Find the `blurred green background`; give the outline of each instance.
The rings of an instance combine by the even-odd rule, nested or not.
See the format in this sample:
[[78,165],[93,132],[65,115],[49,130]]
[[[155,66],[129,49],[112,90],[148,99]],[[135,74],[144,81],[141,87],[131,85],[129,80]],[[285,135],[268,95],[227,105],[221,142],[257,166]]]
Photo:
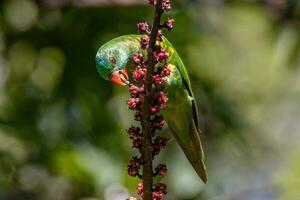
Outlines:
[[[151,21],[153,14],[152,7],[145,5],[143,0],[39,0],[0,0],[0,200],[123,200],[131,194],[135,195],[135,186],[138,180],[127,176],[127,162],[134,153],[130,147],[130,141],[124,131],[133,121],[133,114],[126,109],[125,101],[128,96],[127,88],[117,87],[101,79],[96,70],[94,60],[97,49],[105,42],[117,36],[136,32],[136,23],[143,20]],[[173,10],[170,15],[176,19],[175,29],[166,35],[177,49],[188,69],[199,108],[209,181],[205,186],[197,176],[174,140],[158,159],[168,164],[168,176],[163,180],[169,185],[167,200],[300,200],[300,3],[296,0],[246,0],[242,1],[228,0],[174,0]],[[170,134],[167,129],[163,134]]]

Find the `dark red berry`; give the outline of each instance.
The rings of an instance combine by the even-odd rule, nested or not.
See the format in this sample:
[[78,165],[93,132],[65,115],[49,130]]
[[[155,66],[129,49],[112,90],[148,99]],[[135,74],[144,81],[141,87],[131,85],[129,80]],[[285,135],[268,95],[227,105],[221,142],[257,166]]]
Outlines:
[[128,175],[134,177],[138,175],[140,166],[140,160],[135,156],[129,161],[128,168]]
[[156,184],[155,185],[155,191],[163,193],[163,194],[167,194],[166,190],[167,188],[166,184],[160,183]]
[[166,137],[160,136],[159,136],[156,138],[155,139],[153,143],[155,145],[157,145],[161,148],[165,147],[168,142],[170,139]]
[[153,148],[153,153],[152,151],[153,156],[158,155],[163,148],[165,147],[169,140],[170,139],[165,137],[159,136],[156,138],[155,139],[152,146]]
[[141,149],[142,145],[142,139],[140,138],[135,138],[134,140],[133,138],[132,147],[137,149]]
[[128,175],[132,177],[136,177],[138,174],[138,170],[135,168],[128,168]]
[[155,168],[155,173],[156,171],[157,175],[164,177],[165,176],[167,172],[167,168],[165,164],[160,164]]
[[133,126],[131,127],[126,130],[132,140],[135,136],[136,137],[140,135],[140,128],[139,127],[135,127]]

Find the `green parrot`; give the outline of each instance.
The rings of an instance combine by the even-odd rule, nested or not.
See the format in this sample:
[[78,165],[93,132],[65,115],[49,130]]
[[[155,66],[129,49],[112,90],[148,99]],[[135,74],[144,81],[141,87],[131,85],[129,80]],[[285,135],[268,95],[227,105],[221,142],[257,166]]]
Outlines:
[[[167,90],[169,100],[167,106],[161,110],[161,112],[173,134],[189,161],[201,179],[202,179],[205,184],[207,181],[206,168],[204,162],[204,155],[199,134],[200,132],[198,121],[197,106],[193,94],[188,74],[186,69],[181,59],[172,44],[164,37],[160,45],[168,52],[169,56],[167,61],[168,66],[171,70],[171,74],[166,79],[166,92]],[[132,56],[134,53],[143,51],[140,46],[140,40],[143,35],[124,35],[111,40],[100,47],[96,55],[96,67],[101,77],[107,80],[110,80],[116,84],[121,85],[128,85],[132,78],[128,76],[133,71]]]

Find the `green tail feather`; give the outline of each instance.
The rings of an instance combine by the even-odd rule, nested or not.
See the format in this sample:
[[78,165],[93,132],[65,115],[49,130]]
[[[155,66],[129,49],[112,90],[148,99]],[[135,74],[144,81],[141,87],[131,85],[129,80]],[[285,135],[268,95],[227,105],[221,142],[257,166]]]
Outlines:
[[208,182],[207,181],[207,179],[206,168],[204,162],[204,155],[203,150],[199,136],[198,131],[194,123],[192,123],[190,130],[190,142],[187,146],[187,144],[183,145],[180,144],[186,156],[190,162],[200,178],[201,178],[204,183]]

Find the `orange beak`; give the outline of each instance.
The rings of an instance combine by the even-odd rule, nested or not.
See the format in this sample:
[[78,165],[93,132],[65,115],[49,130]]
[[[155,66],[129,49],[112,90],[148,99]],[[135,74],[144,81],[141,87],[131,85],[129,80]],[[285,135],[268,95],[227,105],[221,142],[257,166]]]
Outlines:
[[126,86],[124,85],[129,85],[128,76],[127,72],[123,69],[122,70],[118,70],[112,73],[111,77],[111,81],[116,84],[119,85]]

